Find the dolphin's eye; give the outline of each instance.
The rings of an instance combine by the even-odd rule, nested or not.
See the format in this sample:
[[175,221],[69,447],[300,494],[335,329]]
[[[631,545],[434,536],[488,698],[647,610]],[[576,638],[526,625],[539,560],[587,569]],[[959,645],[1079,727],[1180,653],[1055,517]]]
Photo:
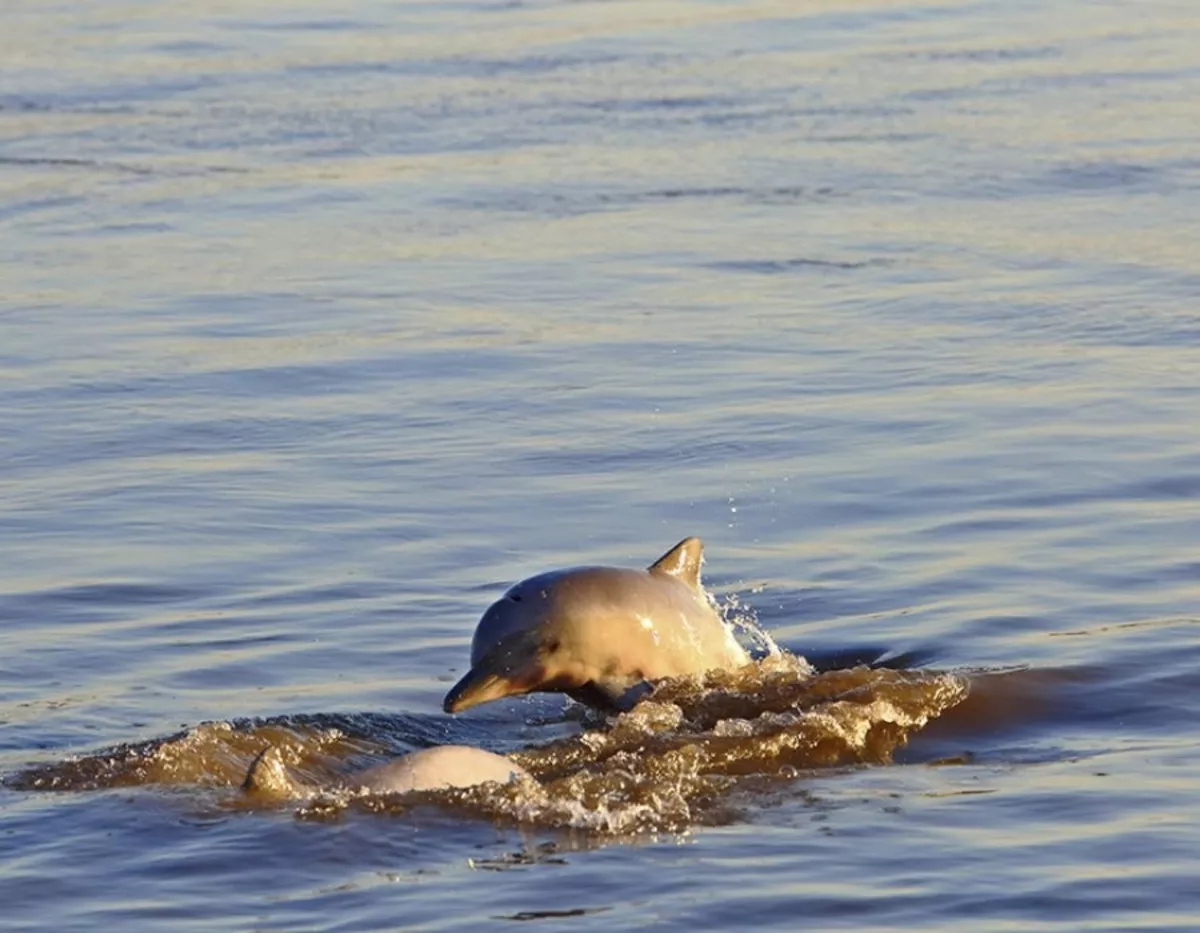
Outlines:
[[549,641],[543,646],[546,654],[552,654],[558,651],[560,647],[560,642],[556,639]]
[[509,597],[510,600],[514,602],[522,602],[522,597],[518,594],[511,594]]

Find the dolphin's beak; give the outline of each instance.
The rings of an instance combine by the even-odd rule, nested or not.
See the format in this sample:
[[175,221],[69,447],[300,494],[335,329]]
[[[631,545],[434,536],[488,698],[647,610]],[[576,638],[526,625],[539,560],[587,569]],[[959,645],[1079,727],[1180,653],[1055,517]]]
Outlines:
[[470,670],[447,694],[443,702],[443,710],[448,713],[457,713],[481,704],[509,696],[519,695],[531,692],[537,685],[537,679],[518,675],[506,675],[493,672],[485,661]]

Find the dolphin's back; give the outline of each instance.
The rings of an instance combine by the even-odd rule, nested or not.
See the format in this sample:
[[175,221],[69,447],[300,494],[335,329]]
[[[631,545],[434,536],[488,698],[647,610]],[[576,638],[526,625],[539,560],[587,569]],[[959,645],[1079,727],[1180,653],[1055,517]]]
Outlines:
[[[528,776],[528,772],[506,757],[471,746],[447,745],[420,750],[343,778],[330,786],[347,790],[380,794],[417,792],[467,787],[489,782],[505,783]],[[246,792],[260,797],[281,798],[298,797],[318,791],[323,787],[306,785],[291,774],[278,747],[271,745],[255,758],[248,770],[242,785]]]
[[558,597],[563,638],[572,640],[576,654],[589,660],[596,682],[617,671],[637,680],[683,675],[714,668],[737,667],[747,662],[747,656],[703,592],[674,577],[621,568],[588,568],[561,582]]
[[349,789],[361,789],[373,793],[404,793],[466,787],[488,782],[507,783],[527,774],[520,766],[506,757],[474,747],[450,745],[431,748],[411,753],[393,761],[373,767],[344,779],[342,784]]

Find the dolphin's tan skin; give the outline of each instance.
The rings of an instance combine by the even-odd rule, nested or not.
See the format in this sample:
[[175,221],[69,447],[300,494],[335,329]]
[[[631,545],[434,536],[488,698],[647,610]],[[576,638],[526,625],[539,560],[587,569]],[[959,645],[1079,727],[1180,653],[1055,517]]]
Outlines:
[[587,705],[606,710],[630,709],[647,689],[647,681],[745,665],[750,659],[713,607],[699,580],[704,547],[698,537],[681,541],[646,570],[606,567],[582,567],[546,573],[518,582],[484,613],[473,636],[470,671],[446,694],[444,710],[453,714],[502,697],[538,692],[562,692]]
[[[333,786],[343,789],[377,794],[414,792],[467,787],[491,781],[505,783],[529,776],[525,770],[508,758],[475,747],[448,745],[421,750],[342,778]],[[242,786],[246,792],[269,797],[294,797],[318,789],[305,785],[290,774],[277,746],[271,746],[259,755],[251,765]]]

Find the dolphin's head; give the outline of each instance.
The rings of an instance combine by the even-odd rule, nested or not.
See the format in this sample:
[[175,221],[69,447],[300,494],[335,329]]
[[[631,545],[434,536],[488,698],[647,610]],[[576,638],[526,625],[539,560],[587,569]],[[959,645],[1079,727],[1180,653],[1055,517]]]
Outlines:
[[580,568],[543,574],[519,582],[488,608],[478,624],[472,641],[470,670],[447,694],[443,706],[446,712],[456,713],[493,700],[538,691],[570,691],[586,684],[587,676],[572,636],[580,627],[580,608],[586,608],[586,601],[580,599],[572,580],[594,568]]

